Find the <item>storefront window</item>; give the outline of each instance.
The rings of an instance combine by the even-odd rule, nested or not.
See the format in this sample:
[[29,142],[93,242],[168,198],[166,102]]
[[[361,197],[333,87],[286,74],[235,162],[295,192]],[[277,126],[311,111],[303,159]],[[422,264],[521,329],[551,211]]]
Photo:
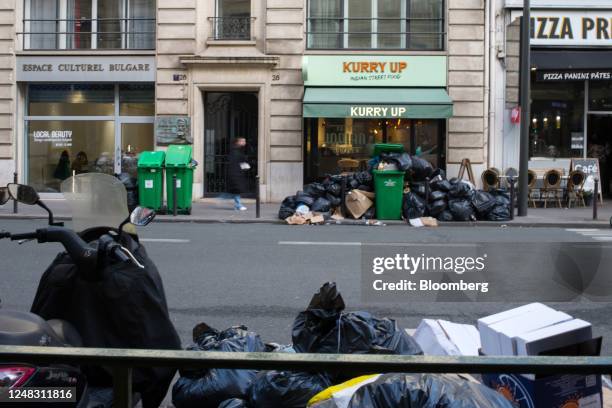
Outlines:
[[[126,171],[135,177],[139,152],[154,149],[154,86],[150,84],[30,84],[27,89],[28,101],[25,125],[27,137],[27,152],[26,163],[28,182],[41,192],[57,192],[62,181],[74,174],[89,172],[100,172],[110,174]],[[115,114],[115,100],[119,100],[119,115]]]
[[553,82],[539,82],[533,81],[531,95],[532,96],[530,134],[530,156],[551,158],[564,157],[582,157],[584,148],[584,82],[565,82],[561,84]]
[[612,112],[612,82],[606,81],[589,81],[589,110],[594,111],[601,111]]
[[374,144],[379,143],[394,143],[403,144],[406,151],[424,158],[437,167],[444,167],[444,162],[442,137],[443,121],[432,120],[330,118],[320,118],[306,121],[306,180],[310,181],[322,178],[329,174],[337,174],[340,170],[340,159],[351,159],[357,161],[357,170],[366,170],[368,161],[372,156]]

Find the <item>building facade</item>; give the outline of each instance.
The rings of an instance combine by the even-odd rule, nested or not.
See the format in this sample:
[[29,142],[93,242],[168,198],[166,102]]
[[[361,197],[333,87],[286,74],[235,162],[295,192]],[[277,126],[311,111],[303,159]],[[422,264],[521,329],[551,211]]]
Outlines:
[[[529,169],[545,168],[557,168],[567,172],[577,167],[572,163],[579,159],[598,159],[591,161],[593,168],[587,169],[586,174],[598,174],[604,195],[609,194],[612,172],[611,142],[609,134],[612,127],[612,3],[604,1],[537,0],[532,2],[531,19],[531,68],[530,83],[531,95],[529,149]],[[522,1],[507,0],[502,11],[504,18],[500,32],[500,61],[504,61],[503,70],[504,87],[498,90],[504,101],[504,114],[496,116],[498,125],[503,128],[503,156],[499,162],[499,168],[518,167],[519,151],[520,124],[512,121],[512,112],[519,104],[520,18],[522,14]]]
[[0,177],[8,182],[16,169],[22,180],[45,192],[59,192],[62,181],[71,174],[88,171],[135,173],[138,154],[145,150],[162,150],[172,143],[191,143],[198,166],[194,176],[194,199],[225,192],[227,155],[235,137],[245,137],[251,166],[249,194],[258,191],[265,201],[278,201],[302,188],[303,183],[338,171],[346,161],[363,168],[375,142],[401,143],[410,153],[420,155],[455,176],[463,158],[469,158],[477,175],[492,162],[495,152],[489,141],[495,127],[492,64],[495,59],[495,11],[485,0],[156,0],[8,0],[0,8],[0,69],[4,72],[0,85]]

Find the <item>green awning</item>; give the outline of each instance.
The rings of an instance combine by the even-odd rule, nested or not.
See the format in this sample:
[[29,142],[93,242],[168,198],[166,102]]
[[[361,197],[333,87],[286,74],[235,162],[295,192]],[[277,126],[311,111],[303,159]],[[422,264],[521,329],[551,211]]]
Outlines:
[[444,88],[338,88],[306,87],[303,103],[303,116],[313,118],[321,117],[334,118],[400,118],[423,119],[442,119],[451,117],[453,113],[451,99]]

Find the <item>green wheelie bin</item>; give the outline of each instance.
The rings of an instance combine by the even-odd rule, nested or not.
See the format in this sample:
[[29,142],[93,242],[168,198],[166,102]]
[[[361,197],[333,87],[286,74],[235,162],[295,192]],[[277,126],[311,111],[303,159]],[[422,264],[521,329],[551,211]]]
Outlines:
[[376,218],[380,220],[397,220],[401,219],[402,213],[404,178],[404,172],[391,170],[385,171],[373,170],[374,177],[375,197]]
[[137,166],[138,168],[138,180],[139,202],[140,206],[149,208],[159,212],[163,204],[163,167],[165,156],[164,151],[145,151],[140,154]]
[[192,146],[188,145],[171,145],[167,147],[165,164],[166,172],[167,196],[167,202],[168,212],[172,213],[174,209],[174,188],[173,184],[176,176],[176,204],[177,212],[184,214],[190,214],[192,206],[193,173],[195,165],[192,159]]

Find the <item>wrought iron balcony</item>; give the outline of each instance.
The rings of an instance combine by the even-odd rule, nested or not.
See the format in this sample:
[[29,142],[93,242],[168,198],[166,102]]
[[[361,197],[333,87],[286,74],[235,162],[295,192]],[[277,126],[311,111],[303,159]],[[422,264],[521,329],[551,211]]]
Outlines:
[[212,17],[208,19],[211,21],[212,31],[212,39],[215,40],[242,41],[249,41],[253,39],[252,30],[254,17]]

